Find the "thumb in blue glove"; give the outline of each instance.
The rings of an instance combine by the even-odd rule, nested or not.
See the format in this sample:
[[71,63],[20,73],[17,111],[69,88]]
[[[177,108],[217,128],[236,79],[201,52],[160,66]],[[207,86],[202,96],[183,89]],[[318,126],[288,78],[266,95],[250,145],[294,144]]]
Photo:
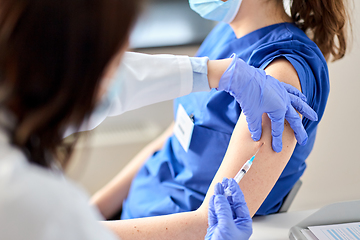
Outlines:
[[[219,183],[215,186],[215,195],[212,196],[209,203],[209,225],[205,239],[210,240],[216,240],[249,239],[252,233],[252,221],[242,192],[237,183],[232,179],[223,179],[223,185]],[[228,199],[223,195],[224,191],[224,184],[232,190],[232,199]],[[228,200],[230,200],[231,204]]]
[[282,150],[282,136],[284,129],[284,121],[287,120],[294,132],[296,139],[300,145],[305,145],[308,138],[307,134],[302,124],[302,120],[296,110],[305,117],[313,121],[318,121],[317,113],[306,104],[306,97],[297,89],[291,85],[279,82],[278,80],[266,74],[264,70],[255,68],[249,65],[239,58],[233,55],[233,61],[232,62],[220,80],[218,90],[222,90],[227,92],[235,98],[239,104],[247,120],[249,130],[254,141],[260,140],[262,132],[262,114],[266,112],[271,121],[272,135],[272,147],[274,151],[279,152]]

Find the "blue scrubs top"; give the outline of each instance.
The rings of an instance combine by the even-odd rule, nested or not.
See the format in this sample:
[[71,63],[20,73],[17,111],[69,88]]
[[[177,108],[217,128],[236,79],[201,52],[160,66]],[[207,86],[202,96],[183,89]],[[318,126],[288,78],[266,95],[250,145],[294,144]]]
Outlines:
[[[201,205],[209,186],[221,163],[226,151],[232,132],[241,113],[241,109],[235,99],[226,93],[213,90],[209,92],[194,93],[174,100],[174,114],[181,103],[188,114],[193,114],[195,125],[189,149],[186,153],[175,136],[171,136],[166,142],[163,148],[148,159],[133,181],[128,196],[123,205],[122,219],[155,216],[195,210]],[[199,49],[198,56],[207,56],[211,59],[219,59],[228,58],[234,53],[252,66],[263,69],[267,67],[274,59],[285,58],[293,65],[298,74],[303,92],[306,96],[309,104],[318,114],[320,120],[323,115],[329,92],[329,81],[327,64],[319,48],[296,25],[289,23],[281,23],[259,29],[241,38],[237,39],[232,29],[228,24],[220,23],[208,36]],[[305,161],[312,149],[314,144],[318,122],[312,122],[304,117],[303,122],[309,137],[308,143],[304,146],[297,145],[291,158],[274,187],[257,212],[257,215],[265,215],[278,211],[285,197],[303,173],[306,167]]]

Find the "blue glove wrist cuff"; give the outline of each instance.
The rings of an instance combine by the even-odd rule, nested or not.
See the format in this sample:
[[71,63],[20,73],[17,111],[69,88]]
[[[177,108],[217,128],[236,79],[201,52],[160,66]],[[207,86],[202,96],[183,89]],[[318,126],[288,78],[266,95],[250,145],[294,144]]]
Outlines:
[[238,58],[234,52],[233,54],[229,57],[234,59],[232,61],[224,73],[219,82],[219,85],[217,89],[216,87],[216,90],[221,91],[227,91],[228,93],[233,77],[233,72],[235,68],[234,67],[236,64],[237,58]]

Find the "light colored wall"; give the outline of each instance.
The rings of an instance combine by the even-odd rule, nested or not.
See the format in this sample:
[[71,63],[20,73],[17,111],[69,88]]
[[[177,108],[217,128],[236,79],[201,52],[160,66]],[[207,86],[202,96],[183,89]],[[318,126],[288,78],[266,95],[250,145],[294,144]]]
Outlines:
[[[307,161],[308,168],[302,178],[303,184],[290,210],[297,210],[317,208],[330,203],[341,201],[360,199],[360,159],[359,155],[360,145],[359,137],[360,133],[360,99],[360,31],[359,27],[360,19],[360,1],[356,0],[353,14],[356,18],[353,27],[355,38],[351,53],[342,60],[329,64],[331,87],[331,91],[327,108],[319,129],[314,149]],[[94,149],[89,153],[89,149],[76,152],[75,161],[69,172],[70,176],[85,187],[92,194],[108,181],[147,143],[139,142],[140,143],[115,146],[101,147]],[[164,129],[172,120],[172,102],[165,102],[139,110],[133,111],[122,116],[106,120],[105,125],[118,124],[126,124],[143,119],[149,119],[157,123]],[[168,49],[154,49],[146,51],[150,53],[166,53],[194,55],[198,47],[181,47]]]
[[303,184],[292,206],[292,210],[315,208],[331,203],[339,201],[356,200],[360,199],[360,157],[359,153],[360,147],[360,71],[360,1],[356,0],[352,15],[354,16],[353,28],[354,34],[354,42],[350,53],[343,59],[334,63],[329,64],[330,77],[331,87],[329,99],[323,120],[319,126],[318,134],[313,151],[307,161],[308,167],[302,178]]

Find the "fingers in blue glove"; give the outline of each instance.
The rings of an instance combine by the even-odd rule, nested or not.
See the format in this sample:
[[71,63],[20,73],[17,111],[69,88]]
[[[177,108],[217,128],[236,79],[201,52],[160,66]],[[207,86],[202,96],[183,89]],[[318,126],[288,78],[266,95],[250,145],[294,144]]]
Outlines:
[[215,198],[215,195],[212,195],[209,202],[208,215],[208,223],[210,227],[216,225],[218,223],[217,216],[215,210],[215,206],[214,202]]
[[222,185],[225,190],[228,186],[228,183],[229,179],[225,177],[224,177],[221,184],[222,184]]
[[252,118],[246,116],[246,120],[248,124],[248,128],[251,134],[252,139],[255,141],[259,141],[261,137],[262,133],[262,116],[252,116]]
[[312,121],[318,121],[318,116],[317,114],[308,104],[297,97],[293,95],[289,95],[290,97],[291,105],[301,114]]
[[229,225],[229,221],[233,222],[233,215],[229,204],[227,199],[222,195],[215,195],[214,203],[215,207],[215,213],[218,219],[218,223],[219,227],[223,226],[227,226]]
[[236,218],[249,219],[250,219],[250,215],[249,210],[245,201],[245,199],[243,193],[238,184],[234,179],[229,179],[228,184],[229,187],[232,193],[233,206],[236,217]]
[[272,147],[275,152],[281,152],[282,148],[282,137],[284,129],[284,124],[285,118],[279,118],[275,117],[271,114],[268,114],[269,119],[270,117],[271,122],[271,126],[272,132],[271,130],[272,138]]
[[303,93],[293,86],[289,84],[282,82],[280,82],[282,86],[286,89],[288,93],[290,93],[298,97],[305,102],[307,102],[307,98],[306,97]]
[[243,195],[242,191],[239,186],[237,182],[232,178],[231,178],[229,179],[228,180],[228,186],[232,193],[233,200],[239,203],[245,203],[244,195]]
[[307,133],[301,121],[301,119],[299,115],[295,110],[294,108],[289,108],[285,116],[286,120],[289,122],[290,126],[293,130],[297,141],[300,145],[304,145],[307,143],[308,137]]
[[[206,240],[245,239],[249,239],[252,233],[252,220],[249,213],[244,197],[239,187],[234,179],[230,179],[224,178],[222,182],[223,186],[229,187],[234,193],[233,195],[236,200],[236,206],[229,202],[229,197],[228,199],[223,195],[214,195],[210,198],[209,205],[209,226],[205,238]],[[234,211],[234,206],[237,210],[238,215]],[[217,187],[216,189],[222,189]]]
[[214,189],[214,194],[217,195],[223,195],[224,193],[224,189],[227,187],[225,187],[220,183],[216,183]]

